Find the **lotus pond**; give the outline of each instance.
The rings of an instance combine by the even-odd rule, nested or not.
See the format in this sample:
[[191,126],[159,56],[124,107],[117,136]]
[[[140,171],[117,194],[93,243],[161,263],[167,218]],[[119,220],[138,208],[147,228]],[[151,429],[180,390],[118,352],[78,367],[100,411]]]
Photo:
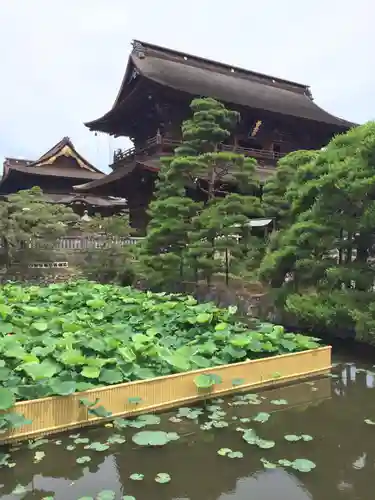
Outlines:
[[[235,319],[236,308],[220,309],[212,303],[200,304],[191,296],[159,294],[83,281],[44,287],[8,284],[0,288],[0,410],[10,410],[15,401],[31,400],[53,395],[63,396],[103,386],[228,364],[245,360],[316,348],[320,345],[311,337],[285,332],[283,327],[255,322],[250,326]],[[21,415],[10,412],[0,415],[0,432],[24,424]],[[209,377],[200,375],[196,386],[207,387],[215,382]],[[105,416],[105,408],[89,410]]]
[[[375,385],[375,373],[370,365],[355,365],[343,359],[336,367],[332,376],[258,393],[239,394],[225,399],[214,399],[193,407],[183,407],[161,415],[144,415],[130,419],[118,419],[95,428],[77,431],[0,448],[0,499],[89,500],[173,500],[247,500],[252,497],[261,500],[345,500],[364,500],[373,498],[375,410],[372,396]],[[165,295],[85,282],[71,284],[23,287],[11,283],[0,289],[0,433],[23,424],[22,416],[12,412],[12,403],[55,394],[64,396],[91,388],[279,354],[316,348],[319,344],[313,338],[285,332],[282,327],[255,322],[249,325],[237,321],[235,308],[220,309],[212,304],[199,304],[191,297]]]
[[351,363],[349,359],[340,359],[331,376],[276,389],[209,401],[199,406],[178,409],[161,415],[147,415],[128,420],[123,419],[92,429],[58,435],[3,449],[0,458],[0,500],[32,499],[65,500],[121,500],[250,500],[372,500],[375,483],[374,475],[375,457],[375,374],[372,364]]

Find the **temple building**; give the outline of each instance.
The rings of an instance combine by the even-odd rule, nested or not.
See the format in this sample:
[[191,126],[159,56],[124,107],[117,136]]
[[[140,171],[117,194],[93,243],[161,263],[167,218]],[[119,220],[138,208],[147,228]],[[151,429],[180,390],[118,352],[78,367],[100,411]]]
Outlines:
[[123,136],[130,138],[134,146],[125,151],[118,150],[114,154],[111,173],[105,176],[75,187],[76,192],[100,195],[113,195],[127,198],[131,224],[143,232],[147,224],[146,210],[154,192],[154,184],[160,165],[160,156],[171,154],[181,140],[181,122],[191,116],[189,105],[193,97],[210,97],[220,100],[228,107],[241,113],[241,120],[230,141],[222,145],[223,150],[235,151],[257,159],[257,174],[261,182],[273,172],[279,158],[292,151],[303,149],[318,149],[327,144],[333,135],[347,130],[355,124],[329,114],[314,102],[309,86],[254,72],[139,41],[134,41],[121,86],[112,108],[104,116],[85,124],[92,131],[100,131],[116,137]]
[[104,215],[109,215],[125,208],[127,203],[124,198],[119,199],[114,197],[93,195],[89,193],[75,193],[73,186],[102,179],[107,176],[91,164],[77,152],[69,137],[65,137],[36,161],[6,157],[3,165],[3,175],[0,181],[0,196],[4,197],[10,194],[36,186],[40,187],[46,196],[47,201],[54,203],[60,203],[71,206],[80,216],[86,212],[90,214],[97,213]]

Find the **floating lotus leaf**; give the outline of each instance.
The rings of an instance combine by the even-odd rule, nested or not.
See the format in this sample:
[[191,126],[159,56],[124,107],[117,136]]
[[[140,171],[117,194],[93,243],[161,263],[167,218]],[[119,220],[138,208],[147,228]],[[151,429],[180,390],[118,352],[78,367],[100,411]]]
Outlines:
[[156,477],[155,476],[155,481],[161,484],[165,484],[170,482],[171,480],[171,476],[167,473],[158,473]]
[[134,481],[140,481],[144,479],[144,475],[139,473],[134,473],[130,475],[129,478],[130,479]]
[[251,419],[256,422],[264,423],[268,421],[270,417],[270,414],[265,412],[261,412],[256,415],[256,416]]
[[142,431],[132,436],[132,441],[139,446],[164,446],[170,441],[177,438],[178,440],[178,435],[175,433],[169,433],[162,431]]
[[309,472],[315,468],[316,464],[313,462],[307,459],[297,459],[292,462],[291,467],[296,470],[300,472]]

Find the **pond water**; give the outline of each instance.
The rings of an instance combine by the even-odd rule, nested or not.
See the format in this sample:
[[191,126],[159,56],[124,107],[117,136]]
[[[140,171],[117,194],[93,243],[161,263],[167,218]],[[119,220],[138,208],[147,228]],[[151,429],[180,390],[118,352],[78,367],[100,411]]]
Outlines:
[[[160,416],[160,424],[139,420],[126,427],[104,427],[73,432],[23,446],[19,449],[1,450],[10,454],[4,461],[8,464],[0,468],[0,500],[26,499],[72,500],[96,498],[102,500],[120,499],[161,500],[373,500],[375,487],[375,424],[375,381],[375,369],[371,363],[357,362],[341,357],[332,372],[333,376],[258,393],[257,397],[247,395],[207,402],[199,416],[199,407],[172,412]],[[132,441],[132,436],[142,431],[162,431],[178,434],[178,439],[172,440],[162,447],[152,448],[139,446]],[[158,473],[166,473],[161,478],[168,482],[161,484],[154,480]],[[290,461],[271,469],[280,459]],[[239,453],[231,458],[225,448]],[[253,429],[255,434],[251,433],[245,429]]]

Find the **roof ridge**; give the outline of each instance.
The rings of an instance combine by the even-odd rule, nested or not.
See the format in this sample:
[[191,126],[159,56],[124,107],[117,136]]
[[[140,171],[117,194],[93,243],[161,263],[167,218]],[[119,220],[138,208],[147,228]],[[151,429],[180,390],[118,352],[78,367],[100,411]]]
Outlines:
[[190,60],[199,63],[199,62],[204,63],[212,67],[213,70],[220,68],[227,70],[232,70],[232,72],[241,72],[234,76],[251,76],[259,78],[265,82],[267,81],[271,84],[277,83],[290,86],[309,92],[310,86],[308,85],[263,73],[254,71],[241,67],[211,59],[201,57],[193,54],[182,52],[162,46],[138,40],[133,40],[132,44],[133,46],[133,52],[142,52],[142,49],[146,49],[146,55],[149,48],[152,51],[164,53],[162,55],[169,55],[182,58],[188,65]]
[[38,166],[42,163],[46,162],[52,158],[60,153],[65,147],[69,147],[78,159],[78,164],[80,169],[85,169],[80,165],[80,161],[87,166],[87,170],[103,174],[103,172],[98,169],[82,156],[76,149],[72,141],[68,136],[65,136],[53,146],[45,153],[40,156],[37,160],[31,162],[27,167],[33,167]]

